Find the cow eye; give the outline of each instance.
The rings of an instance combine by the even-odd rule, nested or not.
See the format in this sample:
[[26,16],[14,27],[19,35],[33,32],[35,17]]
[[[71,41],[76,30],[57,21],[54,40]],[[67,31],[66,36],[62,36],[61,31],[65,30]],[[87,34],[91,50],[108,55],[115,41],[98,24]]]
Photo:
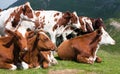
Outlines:
[[44,41],[48,41],[48,38],[44,38]]

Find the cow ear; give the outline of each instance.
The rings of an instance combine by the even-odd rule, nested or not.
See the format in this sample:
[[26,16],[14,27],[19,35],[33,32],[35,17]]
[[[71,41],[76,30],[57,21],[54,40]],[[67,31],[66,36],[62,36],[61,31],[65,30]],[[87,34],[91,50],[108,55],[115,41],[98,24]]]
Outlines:
[[14,35],[16,34],[12,31],[6,29],[5,32],[9,35]]
[[71,17],[71,13],[68,11],[64,13],[63,17],[66,19],[70,19]]
[[36,33],[29,28],[28,27],[26,31],[28,32],[25,33],[25,37],[28,38],[30,38],[34,36],[35,34]]
[[102,35],[102,27],[100,27],[97,31],[98,35]]

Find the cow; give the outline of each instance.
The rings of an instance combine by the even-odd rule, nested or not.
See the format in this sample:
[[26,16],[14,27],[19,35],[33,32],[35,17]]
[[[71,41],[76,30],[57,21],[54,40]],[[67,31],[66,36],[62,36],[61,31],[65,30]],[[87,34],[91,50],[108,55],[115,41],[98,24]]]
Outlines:
[[17,69],[18,65],[20,65],[20,61],[21,62],[19,58],[19,53],[24,51],[24,49],[26,45],[24,45],[24,39],[21,34],[22,33],[20,33],[16,30],[15,32],[9,31],[11,30],[6,30],[6,33],[8,33],[8,36],[4,36],[0,37],[0,68],[4,69],[15,70]]
[[49,37],[46,35],[44,31],[36,31],[38,32],[34,31],[28,30],[28,32],[26,32],[26,37],[28,44],[27,42],[29,50],[27,52],[23,53],[21,53],[21,57],[22,63],[24,69],[33,68],[39,68],[41,64],[40,65],[41,61],[41,60],[46,61],[46,59],[42,59],[46,57],[45,56],[41,56],[44,54],[41,55],[42,52],[45,51],[43,52],[48,52],[49,50],[49,53],[45,54],[47,59],[49,60],[48,64],[57,64],[57,61],[53,56],[50,51],[53,50],[57,49],[56,48],[55,44],[51,41]]
[[[108,35],[107,31],[104,30],[106,29],[103,21],[102,18],[95,18],[97,19],[93,18],[92,18],[80,16],[79,19],[79,23],[80,21],[81,27],[79,28],[77,28],[73,26],[69,26],[65,28],[67,29],[64,29],[63,33],[58,37],[57,38],[58,40],[57,41],[59,40],[59,42],[57,42],[57,45],[58,47],[60,45],[60,43],[67,39],[70,39],[80,35],[84,35],[85,34],[90,33],[99,28],[100,27],[102,27],[103,35],[102,33],[102,38],[100,42],[101,46],[103,44],[107,45],[108,44],[114,45],[115,44],[115,40],[113,40],[109,34]],[[72,31],[69,35],[67,32],[71,31]]]
[[100,58],[96,56],[96,51],[97,53],[99,43],[101,39],[102,35],[103,31],[102,33],[102,29],[100,26],[100,28],[90,33],[83,35],[75,37],[71,39],[66,40],[61,43],[57,49],[58,56],[60,59],[67,60],[75,60],[75,61],[84,63],[93,64],[95,60],[96,61],[101,62]]
[[56,40],[55,40],[57,36],[61,35],[63,32],[63,31],[67,26],[72,25],[78,28],[80,28],[81,24],[80,26],[79,19],[79,17],[78,17],[76,12],[71,13],[71,12],[68,11],[64,12],[57,11],[51,10],[36,10],[35,13],[36,14],[36,18],[38,18],[38,21],[43,22],[43,25],[38,25],[38,29],[40,27],[41,28],[42,26],[42,29],[48,32],[49,32],[49,33],[51,37],[51,41],[52,39],[53,43],[56,43]]
[[[5,31],[6,30],[10,30],[14,32],[16,30],[17,30],[21,33],[24,38],[26,36],[24,35],[26,31],[26,30],[23,29],[27,26],[25,26],[21,25],[22,21],[27,19],[30,20],[35,21],[36,17],[35,17],[33,9],[31,7],[29,2],[26,2],[25,4],[18,6],[10,8],[7,9],[0,12],[0,35],[3,36],[7,35]],[[27,50],[27,46],[25,49]],[[34,28],[33,26],[32,28]]]

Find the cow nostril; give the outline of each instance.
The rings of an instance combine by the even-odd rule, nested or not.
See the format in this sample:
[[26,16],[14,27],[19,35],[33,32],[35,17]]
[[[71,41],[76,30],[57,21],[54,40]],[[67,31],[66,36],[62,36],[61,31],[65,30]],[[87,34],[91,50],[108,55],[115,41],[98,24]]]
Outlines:
[[28,50],[27,46],[25,49],[24,47],[24,51],[27,51]]

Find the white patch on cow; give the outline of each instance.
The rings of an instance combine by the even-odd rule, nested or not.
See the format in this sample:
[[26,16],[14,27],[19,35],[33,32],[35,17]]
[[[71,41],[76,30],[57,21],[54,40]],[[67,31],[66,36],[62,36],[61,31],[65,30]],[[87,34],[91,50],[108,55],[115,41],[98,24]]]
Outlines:
[[28,29],[34,30],[35,28],[35,24],[32,22],[26,21],[22,21],[19,27],[18,26],[18,31],[21,33],[24,38],[25,38],[25,34],[27,29],[30,28]]
[[103,27],[102,28],[102,33],[103,31],[102,37],[100,43],[100,44],[104,44],[107,45],[108,44],[115,45],[115,40],[112,39],[109,34],[105,31]]
[[52,53],[52,52],[51,50],[50,55],[47,55],[49,62],[49,66],[50,66],[58,64],[57,60],[55,59]]
[[9,64],[13,67],[8,70],[16,70],[18,68],[13,64]]
[[94,63],[94,59],[91,55],[88,59],[88,63],[93,64]]
[[92,25],[92,21],[90,19],[86,18],[85,21],[88,23],[92,30],[94,30]]
[[[53,28],[56,23],[54,20],[56,19],[54,18],[61,18],[62,16],[62,12],[50,10],[51,11],[47,10],[49,11],[43,11],[45,10],[41,11],[34,11],[36,12],[40,12],[40,16],[38,17],[40,21],[40,22],[44,20],[44,24],[45,24],[43,29],[48,32],[50,33],[48,34],[50,34],[52,39],[51,39],[54,44],[55,42],[55,34],[56,34],[53,30]],[[57,16],[53,16],[57,13],[59,13],[59,15]]]
[[74,25],[78,28],[82,27],[81,26],[79,19],[79,18],[76,12],[74,10],[73,14],[76,16],[77,20],[77,23],[75,25],[73,22],[73,26]]
[[45,37],[50,38],[47,36],[48,35],[44,33],[46,32],[39,32],[39,33],[44,35]]
[[51,65],[51,60],[50,55],[47,55],[49,62],[48,66],[50,67]]
[[29,67],[30,66],[26,63],[22,61],[22,66],[24,70],[28,69]]
[[63,39],[63,40],[67,40],[66,36],[74,31],[72,30],[68,29],[66,30],[62,33]]
[[51,62],[50,60],[51,65],[55,65],[58,64],[57,60],[55,59],[51,51],[50,58]]
[[95,54],[93,61],[94,60],[95,61],[97,57],[97,55],[96,55],[100,46],[98,43],[96,50],[94,54]]
[[86,21],[87,17],[83,17],[82,20],[84,24],[85,33],[87,31],[86,26]]
[[41,66],[37,66],[37,67],[34,68],[36,69],[41,68]]

